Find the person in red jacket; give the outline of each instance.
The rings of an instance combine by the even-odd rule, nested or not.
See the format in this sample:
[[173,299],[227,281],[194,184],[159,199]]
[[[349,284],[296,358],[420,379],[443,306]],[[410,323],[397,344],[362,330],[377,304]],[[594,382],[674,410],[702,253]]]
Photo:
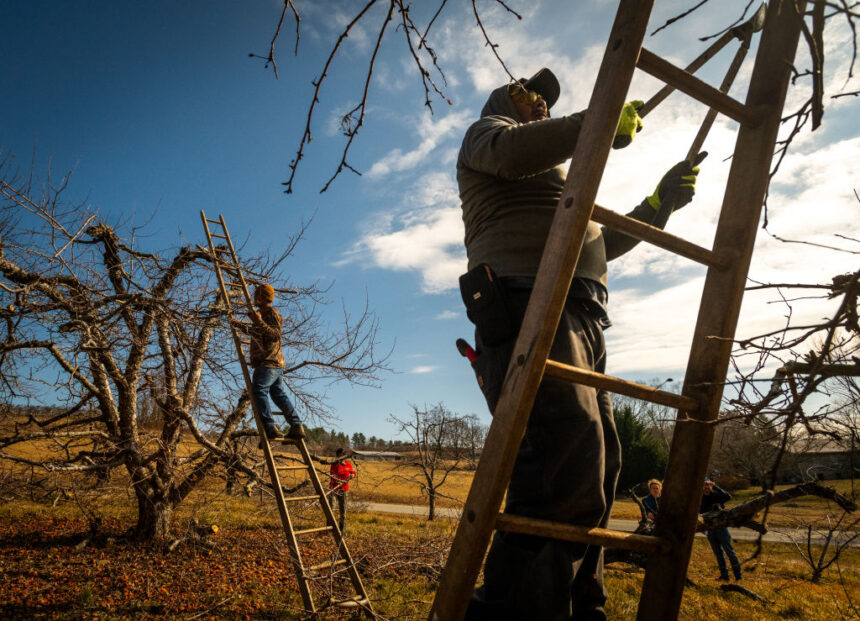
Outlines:
[[336,452],[336,460],[330,465],[330,478],[329,482],[330,496],[329,501],[334,512],[334,501],[337,500],[339,512],[339,527],[341,532],[344,532],[347,500],[347,494],[349,490],[349,481],[358,476],[351,462],[346,459],[344,448],[338,448]]

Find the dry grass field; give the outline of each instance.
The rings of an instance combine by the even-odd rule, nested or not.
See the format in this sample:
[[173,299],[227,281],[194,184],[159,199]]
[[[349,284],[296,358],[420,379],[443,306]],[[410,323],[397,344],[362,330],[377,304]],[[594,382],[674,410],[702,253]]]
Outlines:
[[[252,498],[214,495],[194,499],[186,509],[198,511],[197,520],[220,525],[219,533],[211,537],[211,549],[189,543],[170,553],[159,547],[108,541],[77,548],[88,526],[73,502],[63,502],[54,507],[24,503],[0,506],[0,618],[89,619],[197,619],[301,619],[300,602],[291,567],[283,552],[283,536],[271,503]],[[696,539],[689,574],[692,584],[685,590],[681,619],[757,620],[800,619],[855,619],[860,601],[860,551],[850,550],[818,585],[808,582],[809,572],[794,549],[785,545],[766,545],[758,558],[745,562],[744,585],[766,600],[759,603],[736,593],[722,593],[717,582],[715,561],[705,540]],[[347,539],[377,610],[387,619],[417,620],[425,619],[455,523],[444,518],[430,524],[424,519],[356,512],[348,518]],[[633,619],[643,576],[641,569],[615,564],[606,569],[609,619]],[[106,533],[118,536],[132,521],[132,506],[116,501],[99,506]],[[742,560],[753,554],[752,544],[742,543],[735,545]],[[177,531],[182,535],[188,513],[177,518]],[[321,619],[348,619],[349,615],[331,613]]]
[[[65,490],[33,499],[15,484],[26,472],[0,461],[0,497],[15,498],[0,505],[0,619],[150,619],[302,619],[300,600],[292,570],[284,551],[282,530],[271,498],[257,487],[250,495],[226,495],[224,480],[214,477],[189,497],[175,513],[174,530],[179,539],[191,532],[194,523],[220,527],[203,545],[190,539],[169,553],[160,545],[141,545],[123,541],[122,533],[134,524],[134,499],[120,470],[114,473],[107,485],[73,484],[68,478],[40,473]],[[681,614],[682,619],[758,620],[797,619],[860,619],[860,550],[850,549],[813,585],[808,579],[811,572],[792,545],[767,543],[754,560],[752,543],[735,543],[746,573],[743,584],[762,598],[762,602],[720,590],[715,561],[706,541],[696,538]],[[425,619],[456,523],[443,517],[432,523],[420,518],[354,511],[348,516],[347,539],[375,606],[385,619]],[[418,470],[388,462],[358,462],[359,477],[351,486],[356,501],[426,505],[417,485],[405,479]],[[619,564],[607,567],[606,580],[611,597],[607,609],[610,619],[634,619],[643,572],[637,568]],[[802,498],[773,512],[770,523],[823,519],[826,507],[822,500]],[[441,491],[439,506],[459,506],[467,495],[473,472],[455,471]],[[16,447],[17,454],[31,457],[55,450],[48,442]],[[100,538],[85,546],[80,545],[89,528],[87,516],[101,518]],[[614,517],[637,518],[638,510],[631,501],[619,500],[615,506]],[[293,506],[296,524],[309,523],[316,510],[311,505]],[[320,619],[349,619],[349,614],[325,613]],[[834,482],[839,491],[850,493],[850,482]],[[755,489],[736,493],[738,501],[755,494]],[[312,542],[309,555],[321,554]],[[287,478],[286,487],[298,481]]]

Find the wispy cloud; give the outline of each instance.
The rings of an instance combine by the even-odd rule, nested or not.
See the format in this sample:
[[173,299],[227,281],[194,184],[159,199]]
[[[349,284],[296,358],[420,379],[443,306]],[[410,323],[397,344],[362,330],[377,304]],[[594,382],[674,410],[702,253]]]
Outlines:
[[412,191],[410,208],[400,214],[375,219],[357,243],[344,256],[338,264],[359,261],[379,268],[400,271],[415,271],[421,274],[423,292],[436,293],[450,289],[456,286],[458,276],[465,271],[466,261],[462,242],[464,233],[455,182],[451,173],[431,173],[420,179]]
[[458,319],[462,318],[462,312],[460,311],[446,310],[436,315],[436,319],[445,320],[454,319]]
[[414,168],[423,162],[428,155],[446,138],[455,135],[459,136],[471,120],[468,111],[462,110],[458,112],[452,112],[444,116],[431,116],[429,112],[423,114],[416,129],[421,141],[417,147],[409,151],[405,152],[400,149],[395,149],[373,164],[367,174],[370,179],[378,178],[393,172],[399,172]]
[[409,373],[416,374],[423,374],[430,373],[438,369],[438,366],[428,365],[418,366],[413,368]]

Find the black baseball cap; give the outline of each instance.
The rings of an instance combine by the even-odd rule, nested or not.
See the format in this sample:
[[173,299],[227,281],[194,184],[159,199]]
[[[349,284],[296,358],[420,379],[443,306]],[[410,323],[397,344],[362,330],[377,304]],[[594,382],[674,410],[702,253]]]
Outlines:
[[560,96],[560,86],[558,80],[551,70],[544,67],[528,79],[522,77],[519,81],[527,91],[534,91],[539,93],[546,103],[548,109],[552,108]]

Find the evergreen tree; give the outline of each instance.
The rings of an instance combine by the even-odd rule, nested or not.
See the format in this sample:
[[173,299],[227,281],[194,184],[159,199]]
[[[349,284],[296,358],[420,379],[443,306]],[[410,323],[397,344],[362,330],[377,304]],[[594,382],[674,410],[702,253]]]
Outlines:
[[622,466],[617,487],[618,490],[626,490],[638,483],[646,481],[651,478],[662,478],[667,462],[668,456],[665,450],[657,439],[653,437],[647,426],[635,416],[631,407],[625,404],[615,411],[615,421],[621,445],[622,455]]

